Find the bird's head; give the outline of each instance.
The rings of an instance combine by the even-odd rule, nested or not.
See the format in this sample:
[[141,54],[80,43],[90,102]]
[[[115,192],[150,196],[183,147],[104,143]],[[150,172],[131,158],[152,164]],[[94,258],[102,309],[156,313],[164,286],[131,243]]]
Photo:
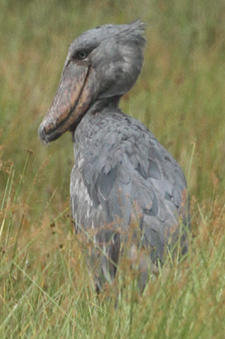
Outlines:
[[142,67],[143,61],[143,48],[145,44],[145,39],[143,38],[144,28],[144,24],[138,20],[132,23],[123,25],[106,25],[87,31],[74,40],[70,46],[57,92],[50,108],[43,120],[39,128],[39,135],[43,142],[47,143],[57,139],[65,132],[70,129],[74,129],[87,111],[96,101],[107,100],[114,98],[119,98],[132,88],[137,79]]

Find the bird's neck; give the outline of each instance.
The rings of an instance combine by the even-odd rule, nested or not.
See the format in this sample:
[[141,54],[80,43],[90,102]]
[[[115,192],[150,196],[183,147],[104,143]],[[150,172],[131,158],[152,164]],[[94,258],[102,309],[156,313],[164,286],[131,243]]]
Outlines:
[[89,114],[94,114],[97,112],[103,111],[105,109],[109,109],[111,110],[116,109],[114,110],[118,109],[119,104],[121,96],[115,96],[113,97],[101,98],[96,100],[91,106],[88,111]]
[[73,142],[78,145],[81,142],[85,140],[92,139],[93,135],[95,135],[104,123],[104,120],[108,118],[110,112],[122,114],[123,113],[119,109],[119,102],[121,97],[117,96],[118,97],[106,98],[100,99],[95,101],[84,115],[77,126],[72,132],[73,138]]
[[101,98],[94,101],[90,106],[83,116],[80,117],[72,127],[71,125],[70,132],[71,130],[73,137],[73,141],[74,139],[74,134],[79,125],[83,124],[82,123],[82,120],[90,120],[90,118],[94,116],[97,113],[103,112],[106,110],[114,111],[118,111],[119,109],[119,103],[121,96],[116,96],[112,97],[106,98]]

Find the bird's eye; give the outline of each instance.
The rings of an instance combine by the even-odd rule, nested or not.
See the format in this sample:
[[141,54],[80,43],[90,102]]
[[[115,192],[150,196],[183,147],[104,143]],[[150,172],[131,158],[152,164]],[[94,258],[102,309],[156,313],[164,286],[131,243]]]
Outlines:
[[85,59],[87,57],[87,53],[84,51],[80,51],[78,54],[78,58],[81,60]]

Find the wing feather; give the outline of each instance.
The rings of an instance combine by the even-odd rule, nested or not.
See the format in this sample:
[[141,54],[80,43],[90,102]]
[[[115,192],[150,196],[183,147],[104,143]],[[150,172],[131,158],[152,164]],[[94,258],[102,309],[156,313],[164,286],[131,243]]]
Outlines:
[[[83,161],[80,161],[81,167],[77,166],[76,171],[80,173],[84,185],[91,202],[89,216],[92,215],[91,224],[96,228],[100,227],[99,223],[112,223],[126,230],[133,219],[138,215],[143,234],[143,244],[155,249],[155,259],[161,259],[166,245],[170,243],[171,233],[173,238],[177,238],[178,232],[176,228],[173,236],[173,229],[178,223],[180,216],[187,224],[189,219],[182,208],[182,193],[187,187],[183,172],[175,160],[145,127],[134,119],[125,116],[123,122],[114,121],[113,128],[106,122],[105,129],[101,119],[101,130],[96,134],[92,136],[92,143],[82,149]],[[71,200],[74,207],[74,213],[81,222],[81,214],[78,209],[77,195],[73,190]],[[86,219],[86,224],[90,224],[90,217]],[[103,134],[105,143],[101,141]]]

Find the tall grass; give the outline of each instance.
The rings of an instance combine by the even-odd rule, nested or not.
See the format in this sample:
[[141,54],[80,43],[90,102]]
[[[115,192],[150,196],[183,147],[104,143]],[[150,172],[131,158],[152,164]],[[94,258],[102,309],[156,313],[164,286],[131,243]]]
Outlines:
[[[225,328],[225,276],[224,272],[225,250],[224,213],[225,161],[225,81],[225,4],[223,0],[211,2],[205,0],[117,1],[56,1],[13,1],[2,0],[0,6],[0,194],[0,338],[171,338],[224,338]],[[191,241],[188,255],[182,262],[169,265],[155,281],[150,281],[143,296],[139,295],[130,273],[124,265],[117,282],[118,298],[116,310],[114,290],[110,289],[97,298],[86,268],[81,238],[74,235],[69,210],[69,177],[73,162],[73,153],[70,133],[66,134],[49,147],[43,146],[38,139],[37,129],[54,96],[69,44],[81,32],[100,24],[129,22],[139,17],[147,23],[146,36],[148,43],[146,48],[144,69],[134,89],[123,98],[122,107],[124,111],[144,122],[160,141],[177,159],[189,180],[194,237]],[[127,283],[123,289],[125,279]]]

